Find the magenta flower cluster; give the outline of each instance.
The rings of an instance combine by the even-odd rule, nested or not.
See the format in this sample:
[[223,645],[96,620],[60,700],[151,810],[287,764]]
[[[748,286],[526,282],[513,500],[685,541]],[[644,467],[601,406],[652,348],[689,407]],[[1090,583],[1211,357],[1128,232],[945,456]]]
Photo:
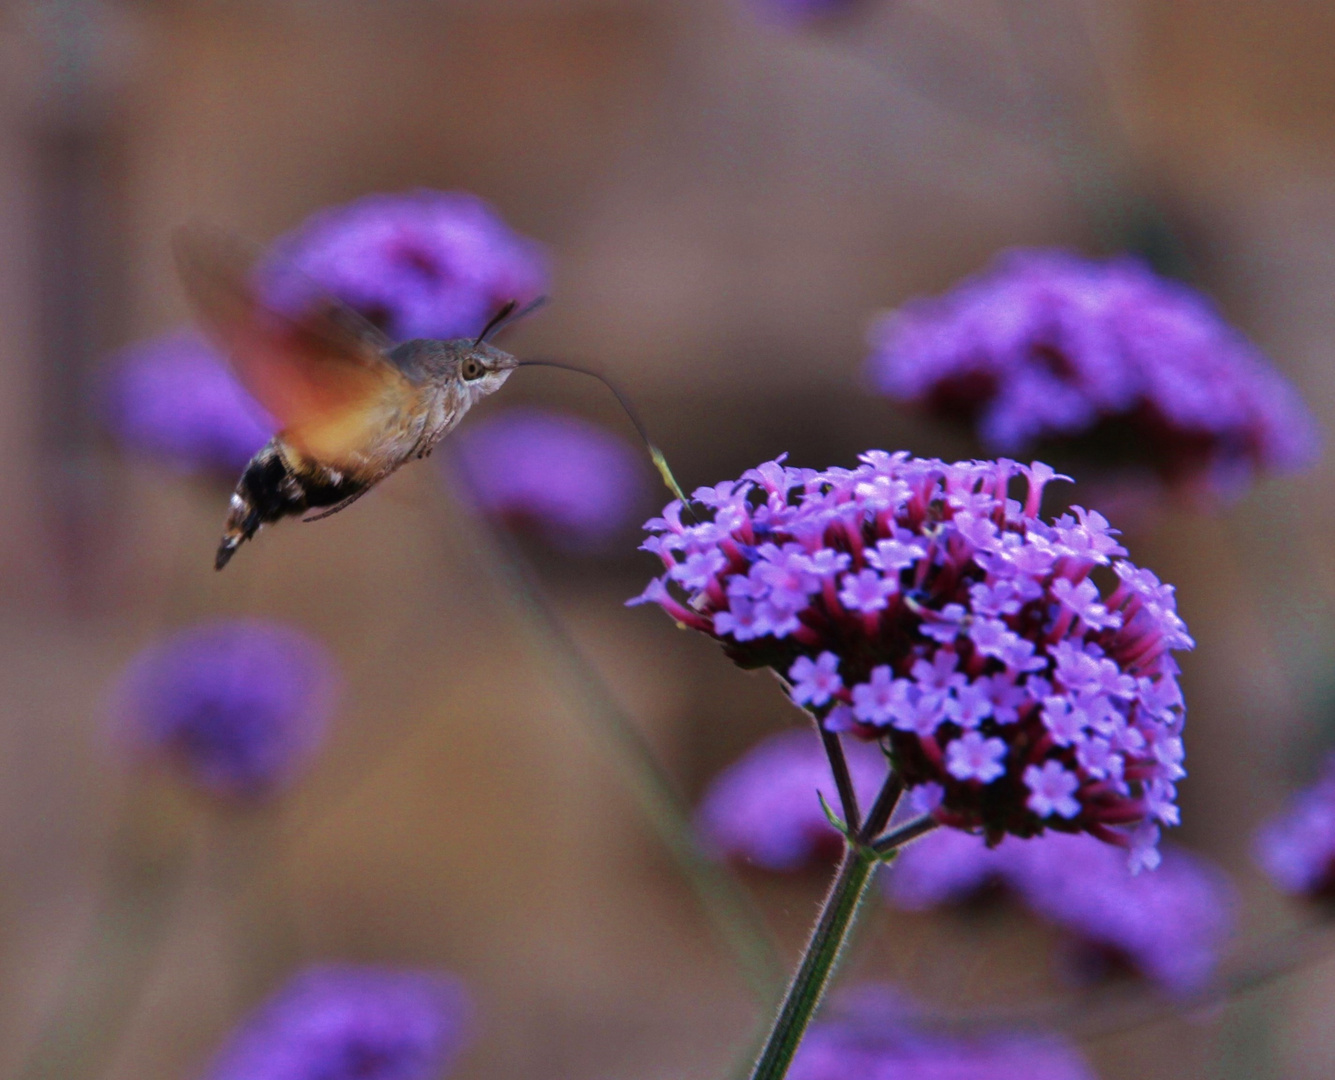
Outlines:
[[[708,633],[743,668],[771,667],[788,681],[790,696],[829,729],[885,741],[915,803],[949,826],[983,830],[990,841],[1054,830],[1086,833],[1132,849],[1132,865],[1155,865],[1158,825],[1178,822],[1175,782],[1182,777],[1184,704],[1171,651],[1194,645],[1176,611],[1173,589],[1130,562],[1105,518],[1082,507],[1049,523],[1037,516],[1044,486],[1057,477],[1047,465],[976,461],[952,463],[872,450],[855,469],[810,470],[769,461],[735,481],[695,491],[691,509],[675,501],[645,527],[653,534],[644,544],[667,568],[633,603],[656,602],[681,625]],[[1027,482],[1022,502],[1009,496],[1011,481]],[[1116,582],[1106,592],[1095,578]]]
[[1335,899],[1335,755],[1325,763],[1322,774],[1314,784],[1294,796],[1280,814],[1263,827],[1257,835],[1254,847],[1256,859],[1280,888],[1289,893],[1316,899]]
[[514,232],[486,201],[467,193],[420,190],[405,193],[369,195],[349,204],[322,210],[273,243],[261,273],[266,299],[280,311],[305,309],[318,289],[350,305],[396,340],[474,336],[505,301],[530,301],[545,291],[548,279],[547,256],[538,244]]
[[397,970],[344,964],[314,966],[296,976],[241,1024],[204,1073],[205,1080],[437,1080],[463,1043],[471,1009],[463,985],[455,978],[435,972]]
[[1051,447],[1114,470],[1134,461],[1159,471],[1167,481],[1221,495],[1239,493],[1257,469],[1287,470],[1310,465],[1320,449],[1315,421],[1295,390],[1241,334],[1227,324],[1207,298],[1185,285],[1165,280],[1134,259],[1089,260],[1063,251],[1021,249],[1003,253],[992,266],[940,297],[914,300],[882,319],[872,331],[870,369],[875,385],[893,397],[972,424],[988,452],[1026,455]]
[[1054,834],[1027,840],[1009,839],[989,850],[976,836],[940,829],[904,849],[886,879],[886,892],[897,907],[914,910],[966,900],[988,885],[1001,885],[1040,917],[1069,933],[1077,960],[1116,961],[1173,994],[1196,992],[1208,983],[1234,926],[1238,896],[1224,873],[1203,858],[1172,846],[1164,850],[1161,865],[1152,873],[1133,875],[1115,850],[1088,837]]

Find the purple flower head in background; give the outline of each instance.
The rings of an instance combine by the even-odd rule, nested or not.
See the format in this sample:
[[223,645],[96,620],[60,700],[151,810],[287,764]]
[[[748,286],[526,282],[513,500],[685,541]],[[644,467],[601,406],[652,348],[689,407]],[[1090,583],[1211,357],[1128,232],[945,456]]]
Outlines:
[[861,0],[749,0],[762,18],[784,25],[798,25],[811,24],[843,13],[859,6]]
[[[791,730],[768,738],[718,775],[706,791],[697,815],[698,828],[708,844],[720,854],[773,871],[793,871],[838,855],[844,842],[821,809],[818,792],[830,807],[838,807],[839,801],[828,758],[817,735],[810,730]],[[847,763],[861,804],[870,805],[888,771],[883,753],[873,745],[858,742],[847,747]]]
[[443,974],[346,965],[314,966],[295,977],[243,1022],[203,1074],[204,1080],[438,1080],[463,1041],[470,1011],[467,996],[459,980]]
[[1327,760],[1318,781],[1292,798],[1282,812],[1259,831],[1254,844],[1255,857],[1278,886],[1287,893],[1323,900],[1335,899],[1335,755]]
[[188,332],[177,332],[131,346],[112,356],[96,387],[100,416],[116,440],[125,448],[166,462],[185,471],[217,470],[232,473],[241,469],[274,432],[276,424],[239,384],[223,359],[201,336]]
[[1077,960],[1111,961],[1130,968],[1168,992],[1183,995],[1207,985],[1235,924],[1236,893],[1224,873],[1208,861],[1175,847],[1167,847],[1156,871],[1133,876],[1115,850],[1086,837],[1055,834],[1028,840],[1008,839],[995,848],[987,848],[980,838],[962,832],[942,830],[923,838],[901,852],[885,882],[890,901],[905,909],[922,909],[945,903],[963,901],[991,883],[1002,886],[1042,918],[1066,931],[1073,941]]
[[125,673],[118,694],[119,733],[136,756],[169,758],[200,788],[221,797],[256,798],[273,794],[293,781],[309,765],[322,740],[334,695],[334,663],[320,644],[292,627],[258,620],[240,619],[205,622],[151,646],[138,655]]
[[455,436],[453,459],[478,506],[488,514],[533,527],[549,540],[566,549],[596,549],[605,545],[625,526],[648,495],[636,448],[612,432],[572,415],[531,408],[511,408],[464,429]]
[[316,288],[350,305],[396,340],[419,338],[452,338],[476,335],[506,300],[530,301],[546,291],[548,281],[547,258],[540,245],[513,232],[486,202],[467,193],[419,190],[401,194],[377,194],[319,212],[273,243],[261,275],[265,296],[280,311],[306,308]]
[[1055,1035],[995,1031],[962,1037],[936,1033],[923,1025],[920,1011],[906,997],[890,987],[869,984],[839,996],[830,1008],[831,1018],[812,1025],[788,1072],[790,1080],[1029,1080],[1096,1080],[1093,1072],[1072,1043]]
[[991,266],[940,297],[914,300],[881,319],[872,330],[871,376],[879,389],[899,400],[972,425],[988,452],[1022,455],[1049,451],[1113,471],[1130,466],[1156,470],[1168,484],[1215,496],[1239,495],[1256,470],[1293,470],[1312,464],[1320,450],[1316,423],[1296,391],[1240,333],[1227,325],[1209,299],[1184,284],[1161,278],[1132,257],[1093,261],[1063,251],[1018,249],[1001,254]]
[[[1028,837],[1048,829],[1087,833],[1131,849],[1133,865],[1154,865],[1159,825],[1178,822],[1175,782],[1183,776],[1183,707],[1172,650],[1192,647],[1171,588],[1129,562],[1105,518],[1080,508],[1049,523],[1038,517],[1043,486],[1056,475],[1042,463],[1023,468],[1008,460],[945,463],[873,450],[856,469],[800,470],[774,460],[747,472],[740,481],[697,490],[690,514],[677,501],[645,526],[652,535],[644,544],[667,568],[634,603],[656,602],[680,624],[714,636],[739,666],[771,668],[788,680],[792,697],[827,727],[886,742],[917,806],[928,806],[941,824],[984,831],[993,844],[1007,833]],[[1023,502],[1008,496],[1011,480],[1024,477]]]

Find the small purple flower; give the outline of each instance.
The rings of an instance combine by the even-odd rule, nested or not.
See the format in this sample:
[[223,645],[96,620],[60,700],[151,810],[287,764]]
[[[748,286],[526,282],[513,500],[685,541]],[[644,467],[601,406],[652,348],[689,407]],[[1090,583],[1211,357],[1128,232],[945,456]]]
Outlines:
[[1087,837],[1052,834],[1029,840],[1008,839],[989,849],[979,837],[953,830],[940,830],[912,844],[899,855],[886,879],[886,892],[895,905],[912,911],[967,899],[990,884],[1000,884],[1036,914],[1067,932],[1077,960],[1115,959],[1171,993],[1184,994],[1201,989],[1211,977],[1234,926],[1237,900],[1233,887],[1221,870],[1202,858],[1169,846],[1157,870],[1134,875],[1114,850]]
[[[715,778],[702,799],[697,818],[701,833],[718,853],[774,871],[792,871],[838,854],[842,841],[822,810],[817,793],[838,813],[839,799],[827,757],[818,737],[810,729],[786,731],[763,741]],[[854,742],[846,748],[850,772],[862,806],[869,806],[887,772],[884,755],[872,745]]]
[[185,472],[218,470],[231,474],[241,469],[272,435],[277,425],[242,388],[220,355],[200,337],[190,332],[178,332],[140,343],[112,355],[95,388],[99,412],[112,435],[124,448],[163,461]]
[[1005,774],[1006,743],[998,738],[986,738],[976,731],[967,731],[947,746],[947,770],[955,779],[963,781],[974,780],[985,785]]
[[[1129,849],[1132,863],[1152,865],[1157,824],[1177,823],[1176,782],[1182,777],[1184,708],[1171,651],[1193,647],[1169,587],[1129,562],[1106,518],[1078,507],[1050,522],[1039,517],[1040,492],[1056,473],[1039,463],[1026,468],[1009,461],[943,462],[875,451],[862,455],[860,467],[819,472],[769,461],[736,481],[701,490],[690,514],[676,501],[645,526],[652,535],[643,547],[662,559],[666,571],[635,602],[657,602],[680,625],[707,633],[743,668],[768,667],[788,678],[792,698],[828,728],[883,742],[909,789],[934,784],[933,814],[941,824],[984,831],[994,844],[1006,833],[1028,837],[1047,829],[1086,833]],[[1013,479],[1027,486],[1023,501],[1010,497]],[[1115,586],[1105,592],[1092,572],[1098,567]]]
[[370,195],[348,204],[323,210],[274,243],[261,273],[265,295],[278,310],[299,310],[310,303],[316,288],[348,304],[396,340],[474,336],[506,300],[530,301],[547,290],[547,258],[539,245],[514,233],[485,201],[466,193],[419,190],[406,193]]
[[812,1025],[788,1072],[790,1080],[1051,1080],[1096,1080],[1093,1072],[1072,1044],[1056,1035],[994,1031],[955,1037],[931,1031],[921,1022],[921,1010],[891,986],[866,985],[840,995],[831,1005],[829,1018]]
[[830,652],[824,652],[814,660],[805,656],[800,656],[789,670],[788,679],[792,685],[791,696],[796,704],[818,707],[825,705],[842,687],[842,681],[838,674],[838,657]]
[[1255,838],[1254,849],[1256,859],[1280,888],[1290,894],[1325,900],[1335,897],[1335,755],[1326,761],[1322,774],[1316,783],[1291,798],[1284,810],[1261,829]]
[[202,1074],[204,1080],[436,1080],[453,1059],[464,1040],[471,1006],[460,980],[444,974],[349,965],[313,966],[295,977],[244,1021]]
[[1064,767],[1060,762],[1049,760],[1041,766],[1033,765],[1026,767],[1023,777],[1025,785],[1030,791],[1026,804],[1037,816],[1044,818],[1055,815],[1065,818],[1074,818],[1080,811],[1080,803],[1074,796],[1080,785],[1078,776]]
[[939,298],[914,300],[881,320],[872,331],[871,375],[878,388],[894,398],[973,425],[988,452],[1026,455],[1059,443],[1073,458],[1114,470],[1132,465],[1157,471],[1167,484],[1222,497],[1242,493],[1256,470],[1295,470],[1312,464],[1321,444],[1315,421],[1294,389],[1242,335],[1225,323],[1210,300],[1185,285],[1160,278],[1135,259],[1091,260],[1060,251],[1018,249],[1001,254],[990,267]]
[[[454,460],[467,487],[481,509],[491,515],[533,527],[548,540],[568,550],[597,550],[625,528],[648,495],[636,448],[614,433],[570,414],[532,408],[510,408],[464,428],[454,435]],[[705,553],[677,573],[684,586],[703,587],[721,568],[718,553]]]
[[136,757],[165,757],[176,763],[194,784],[219,797],[262,798],[288,786],[308,767],[323,738],[334,695],[335,674],[332,661],[321,645],[292,627],[257,620],[242,619],[205,622],[145,649],[134,659],[122,678],[117,697],[118,733]]

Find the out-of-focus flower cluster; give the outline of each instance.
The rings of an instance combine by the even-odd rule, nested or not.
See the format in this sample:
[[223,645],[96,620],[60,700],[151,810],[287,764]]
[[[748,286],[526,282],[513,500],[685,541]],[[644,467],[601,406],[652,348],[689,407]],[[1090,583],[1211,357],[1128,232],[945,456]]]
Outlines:
[[646,500],[644,477],[636,449],[614,433],[572,415],[532,408],[512,408],[466,427],[455,436],[451,460],[458,465],[468,490],[484,512],[522,526],[530,526],[555,545],[573,551],[592,551],[604,546],[628,523],[637,506]]
[[891,987],[871,985],[840,996],[833,1009],[834,1017],[811,1026],[788,1072],[790,1080],[964,1080],[1092,1080],[1095,1075],[1073,1044],[1054,1035],[997,1031],[961,1037],[934,1032],[923,1026],[920,1009]]
[[[717,777],[706,792],[696,817],[704,840],[719,854],[774,871],[794,871],[826,858],[836,858],[843,848],[843,838],[830,822],[819,801],[822,795],[830,808],[840,805],[828,757],[819,739],[810,729],[782,732],[762,742]],[[888,763],[879,748],[866,742],[848,745],[845,756],[854,788],[862,805],[870,805],[886,776]]]
[[[643,547],[661,558],[667,570],[632,603],[656,602],[680,624],[710,634],[744,668],[768,666],[787,678],[792,699],[830,729],[885,740],[916,804],[949,826],[983,829],[991,843],[1008,833],[1028,837],[1049,828],[1092,835],[1131,848],[1133,865],[1154,865],[1159,825],[1178,822],[1175,783],[1182,775],[1184,709],[1171,650],[1192,647],[1169,585],[1130,563],[1105,518],[1080,508],[1048,524],[1038,517],[1042,490],[1056,474],[1039,462],[1025,468],[1008,461],[948,463],[873,450],[853,469],[810,470],[770,461],[735,481],[696,490],[689,512],[675,501],[645,527],[653,534]],[[1023,503],[1009,497],[1009,484],[1018,473],[1028,482]],[[1099,589],[1095,571],[1117,582],[1110,592]]]
[[872,332],[871,374],[877,387],[896,398],[972,424],[988,452],[1027,455],[1051,448],[1115,470],[1133,463],[1159,472],[1166,481],[1221,496],[1240,492],[1256,469],[1288,470],[1311,464],[1320,448],[1315,422],[1294,389],[1241,334],[1228,325],[1208,299],[1185,285],[1160,278],[1132,257],[1097,261],[1053,250],[1014,250],[1001,255],[991,267],[942,296],[912,301],[879,321]]
[[1281,813],[1258,833],[1254,847],[1256,858],[1280,888],[1291,894],[1329,900],[1335,897],[1335,757],[1328,759],[1316,783],[1295,795]]
[[322,741],[334,695],[335,671],[332,660],[317,642],[292,627],[251,619],[206,622],[146,648],[129,666],[116,693],[117,733],[132,755],[142,758],[166,758],[179,767],[191,783],[214,795],[232,798],[256,798],[275,794],[296,779],[310,763]]
[[841,14],[858,6],[860,0],[751,0],[752,5],[763,19],[787,25],[798,25],[809,24]]
[[104,424],[121,445],[137,453],[190,472],[217,469],[239,471],[273,434],[276,424],[241,386],[219,354],[200,336],[191,332],[177,332],[134,345],[112,356],[102,377],[98,402]]
[[1055,834],[1027,840],[1008,839],[990,850],[976,837],[949,830],[932,833],[903,850],[886,879],[887,894],[898,907],[915,910],[967,899],[989,885],[1000,884],[1042,918],[1066,930],[1079,945],[1078,959],[1109,958],[1123,963],[1170,993],[1191,993],[1207,984],[1217,965],[1221,950],[1233,929],[1237,897],[1225,874],[1202,858],[1169,846],[1154,873],[1133,875],[1114,850],[1087,837]]
[[296,229],[275,241],[260,273],[265,297],[278,311],[303,310],[321,291],[351,306],[395,340],[475,336],[505,301],[531,301],[546,290],[548,278],[546,255],[539,245],[513,232],[485,201],[467,193],[420,190],[406,193],[373,195],[314,214]]
[[241,1025],[204,1073],[205,1080],[437,1080],[462,1043],[470,1011],[466,994],[460,982],[443,974],[343,965],[314,966],[294,978]]

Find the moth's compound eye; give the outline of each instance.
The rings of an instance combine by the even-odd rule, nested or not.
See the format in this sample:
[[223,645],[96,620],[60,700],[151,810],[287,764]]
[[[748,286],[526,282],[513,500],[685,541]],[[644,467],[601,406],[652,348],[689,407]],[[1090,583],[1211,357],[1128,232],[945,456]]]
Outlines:
[[486,372],[482,363],[477,359],[473,357],[469,357],[463,363],[461,370],[462,378],[467,381],[474,381],[482,377]]

